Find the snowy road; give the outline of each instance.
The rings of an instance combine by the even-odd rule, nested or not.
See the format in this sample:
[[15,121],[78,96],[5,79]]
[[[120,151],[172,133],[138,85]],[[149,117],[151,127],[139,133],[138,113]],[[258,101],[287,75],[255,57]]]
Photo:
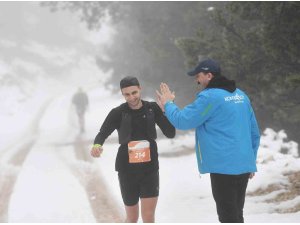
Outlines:
[[29,126],[28,133],[22,135],[22,140],[21,144],[8,146],[5,150],[1,151],[0,154],[2,168],[0,175],[0,200],[1,198],[0,207],[0,222],[7,222],[8,207],[11,195],[20,170],[28,154],[33,146],[35,142],[35,137],[38,132],[38,124],[41,117],[46,109],[46,104],[41,107],[41,108],[37,115]]
[[0,175],[1,183],[0,189],[1,197],[0,214],[1,222],[121,222],[121,217],[115,201],[110,196],[106,186],[103,181],[100,171],[88,155],[89,151],[90,142],[82,140],[83,136],[76,134],[77,130],[70,126],[70,110],[65,110],[65,106],[69,105],[69,96],[57,99],[50,104],[43,108],[33,122],[28,134],[18,141],[18,145],[1,152],[2,167],[7,171],[2,170]]
[[[89,92],[91,103],[87,116],[87,133],[82,135],[78,134],[78,126],[70,102],[71,94],[65,93],[42,105],[40,111],[35,114],[29,127],[12,139],[16,140],[0,151],[0,222],[20,222],[24,223],[41,222],[123,222],[124,212],[116,173],[113,169],[118,146],[115,133],[105,141],[103,156],[98,159],[90,158],[89,149],[100,125],[111,108],[118,105],[122,100],[119,95],[113,95],[109,92],[102,89],[96,89]],[[174,140],[162,139],[157,140],[160,157],[160,194],[156,214],[156,222],[180,223],[197,222],[207,223],[218,222],[214,201],[211,192],[209,175],[203,175],[199,178],[193,149],[194,143],[194,133],[181,136],[179,134]],[[294,156],[297,149],[293,143],[285,143],[283,139],[284,135],[269,130],[267,135],[263,137],[259,153],[258,164],[259,171],[249,184],[245,207],[245,222],[299,222],[299,188],[295,185],[291,197],[278,201],[276,196],[288,196],[290,183],[286,174],[292,174],[300,170],[299,158]],[[284,155],[279,152],[281,148],[288,149],[289,155]],[[297,179],[291,184],[297,184]]]

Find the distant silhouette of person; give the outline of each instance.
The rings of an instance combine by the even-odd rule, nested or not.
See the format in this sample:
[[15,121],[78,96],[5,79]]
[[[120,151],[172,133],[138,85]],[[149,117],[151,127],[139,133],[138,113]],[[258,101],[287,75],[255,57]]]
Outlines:
[[85,120],[84,115],[89,104],[88,96],[87,95],[83,90],[81,87],[79,87],[76,93],[73,95],[72,102],[75,106],[78,117],[78,119],[80,127],[80,131],[81,133],[85,131]]

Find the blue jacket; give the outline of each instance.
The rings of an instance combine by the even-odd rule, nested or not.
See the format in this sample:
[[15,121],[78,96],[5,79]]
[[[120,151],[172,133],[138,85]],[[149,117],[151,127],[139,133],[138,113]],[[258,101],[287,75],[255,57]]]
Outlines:
[[260,140],[260,133],[256,119],[248,97],[243,91],[236,89],[232,93],[223,89],[217,88],[209,88],[198,93],[194,102],[180,110],[173,101],[165,103],[165,114],[169,120],[177,129],[186,130],[195,128],[196,132],[195,136],[196,140],[196,146],[195,147],[199,172],[202,173],[210,173],[231,174],[235,175],[244,173],[257,171],[256,164],[257,153]]

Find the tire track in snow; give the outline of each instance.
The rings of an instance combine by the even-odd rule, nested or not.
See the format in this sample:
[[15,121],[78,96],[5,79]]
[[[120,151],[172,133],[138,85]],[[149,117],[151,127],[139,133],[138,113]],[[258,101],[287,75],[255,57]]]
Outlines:
[[[39,122],[48,106],[48,101],[42,105],[39,111],[28,129],[28,132],[23,136],[27,136],[23,141],[23,143],[17,143],[20,147],[16,150],[11,150],[14,146],[10,147],[3,151],[0,157],[5,159],[5,154],[10,156],[4,162],[3,169],[1,166],[0,181],[0,222],[3,223],[8,221],[8,208],[12,192],[20,170],[25,160],[31,149],[35,143],[38,132],[38,128]],[[14,151],[14,155],[9,155],[10,151]],[[29,138],[27,135],[29,134]]]
[[92,158],[89,153],[90,152],[88,146],[87,142],[83,139],[81,135],[78,135],[75,139],[74,144],[73,144],[76,157],[79,162],[80,166],[72,165],[76,168],[72,168],[72,170],[75,174],[76,177],[78,177],[85,188],[95,218],[97,222],[102,223],[115,222],[123,222],[121,214],[118,205],[112,197],[104,181],[101,173],[97,167],[93,166],[93,162]]

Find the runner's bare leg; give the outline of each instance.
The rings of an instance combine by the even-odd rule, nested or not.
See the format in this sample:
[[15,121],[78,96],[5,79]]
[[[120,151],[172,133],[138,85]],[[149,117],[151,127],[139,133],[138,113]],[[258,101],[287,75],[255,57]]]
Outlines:
[[126,218],[125,222],[128,223],[137,223],[139,215],[139,203],[135,204],[137,205],[131,206],[127,206],[125,205],[126,214]]
[[142,218],[144,223],[154,223],[155,221],[155,211],[158,199],[158,197],[154,197],[150,198],[141,198],[141,210]]

